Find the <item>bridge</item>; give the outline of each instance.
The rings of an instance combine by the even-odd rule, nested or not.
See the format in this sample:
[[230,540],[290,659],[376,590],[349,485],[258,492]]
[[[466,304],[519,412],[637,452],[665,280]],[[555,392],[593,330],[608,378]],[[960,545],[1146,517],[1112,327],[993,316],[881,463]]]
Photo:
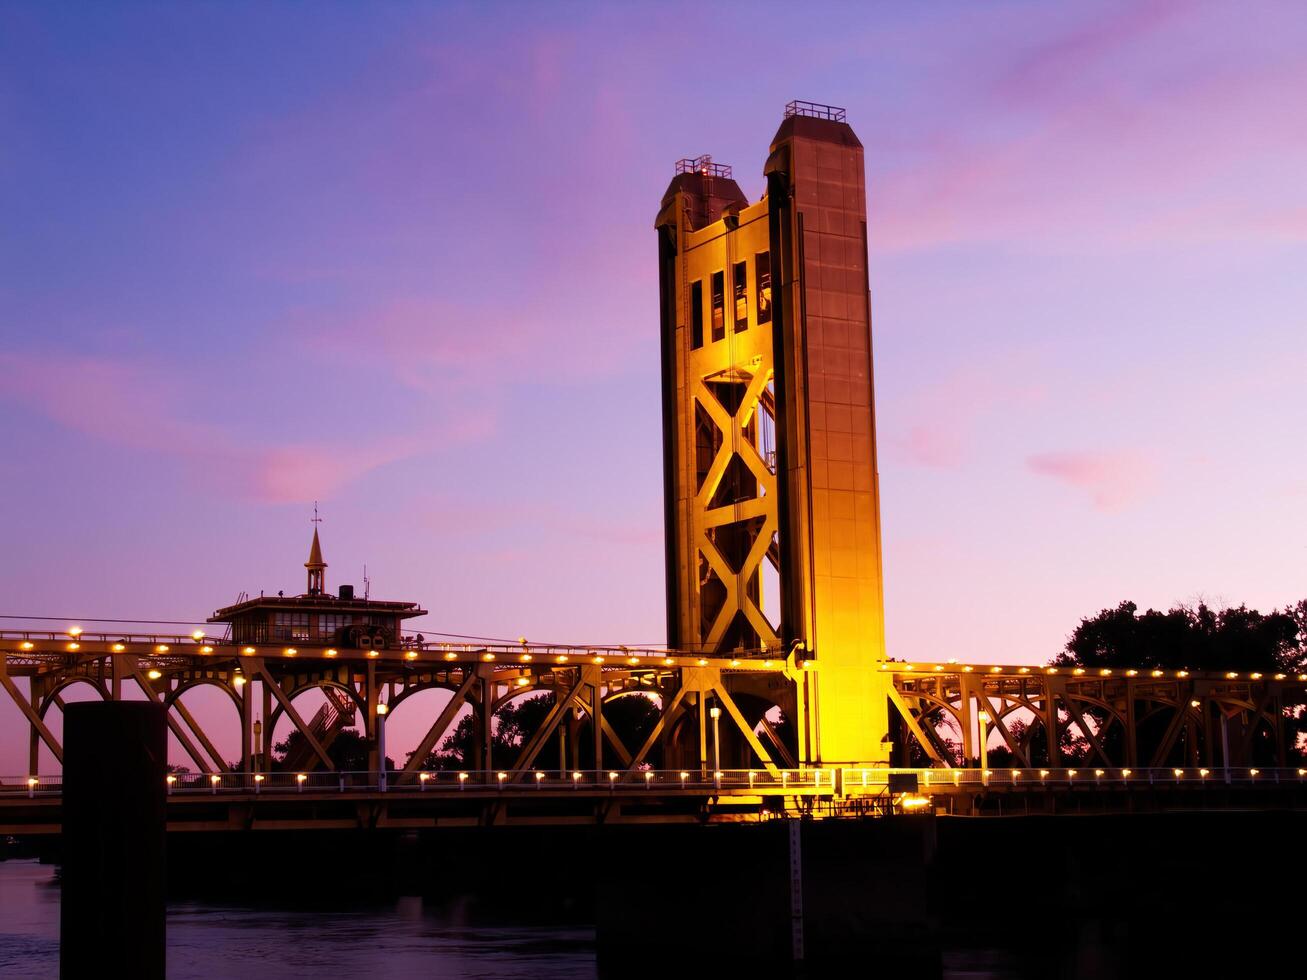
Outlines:
[[[758,650],[725,657],[662,649],[432,643],[408,638],[395,647],[363,649],[234,643],[199,631],[190,635],[91,634],[74,627],[67,631],[0,631],[0,685],[29,726],[32,759],[41,743],[59,760],[63,747],[44,719],[72,685],[87,685],[104,700],[148,699],[166,706],[168,727],[190,760],[189,771],[168,776],[169,822],[173,829],[281,829],[309,826],[394,827],[503,823],[742,820],[795,816],[862,816],[914,811],[1020,813],[1238,805],[1264,800],[1297,806],[1307,770],[1292,764],[1284,723],[1287,710],[1307,702],[1307,675],[883,661],[874,669],[886,678],[896,764],[866,765],[798,759],[774,722],[782,693],[804,692],[824,668],[821,657],[775,657]],[[59,825],[60,778],[33,765],[28,773],[0,779],[0,833],[52,833]],[[450,695],[404,767],[382,773],[386,716],[413,695],[434,688]],[[237,765],[226,762],[214,736],[181,701],[185,691],[214,686],[229,698],[242,745]],[[544,722],[505,760],[496,759],[494,715],[515,698],[545,693],[552,701]],[[627,745],[604,717],[605,705],[635,694],[658,706],[656,720],[639,745]],[[357,717],[373,749],[369,771],[338,772],[328,750],[335,735]],[[453,733],[463,713],[473,717],[475,758],[458,771],[431,768],[430,752]],[[253,741],[260,711],[269,733],[283,715],[308,751],[274,765]],[[317,714],[306,717],[294,702],[309,690],[331,692]],[[588,759],[605,765],[581,769],[581,743],[588,738]]]
[[[0,713],[28,726],[28,772],[0,778],[0,834],[31,836],[63,860],[64,936],[104,936],[66,948],[94,958],[151,922],[152,973],[161,977],[166,875],[226,879],[245,894],[292,882],[340,890],[343,874],[414,873],[416,888],[521,882],[524,857],[547,857],[537,892],[554,908],[562,884],[594,897],[600,958],[620,964],[619,975],[666,975],[690,964],[763,974],[788,961],[877,963],[884,971],[937,976],[939,896],[962,896],[956,908],[1002,911],[994,932],[1036,922],[1035,934],[1056,931],[1067,910],[1110,893],[1133,907],[1134,964],[1165,945],[1156,975],[1179,973],[1173,939],[1194,929],[1194,908],[1218,908],[1241,948],[1266,909],[1294,910],[1295,903],[1248,902],[1248,884],[1214,861],[1213,838],[1273,844],[1300,835],[1307,780],[1294,740],[1307,700],[1307,674],[1141,665],[1114,667],[960,663],[954,655],[897,660],[885,644],[863,148],[840,108],[792,102],[768,150],[765,197],[749,203],[728,167],[703,154],[680,161],[658,209],[667,646],[639,647],[429,640],[405,624],[428,614],[416,604],[328,592],[321,542],[314,531],[303,594],[247,597],[212,614],[208,628],[181,635],[83,629],[0,630]],[[387,717],[429,691],[417,747],[397,769],[387,766]],[[677,915],[673,961],[650,955],[650,927],[672,909]],[[505,745],[499,722],[526,697],[544,712]],[[196,716],[184,699],[198,688],[219,690],[228,720]],[[39,771],[43,753],[66,764],[50,713],[68,707],[67,774]],[[357,726],[367,764],[337,764],[339,738]],[[1272,851],[1282,880],[1301,879],[1292,847]],[[186,771],[165,772],[166,727],[186,761]],[[280,725],[292,733],[280,758],[268,750]],[[987,822],[930,819],[941,814],[1015,817]],[[73,688],[113,705],[70,704]],[[636,730],[620,719],[634,702],[644,719]],[[1194,975],[1211,973],[1212,950],[1203,947]],[[1073,836],[1070,822],[1024,816],[1086,815]],[[1161,908],[1174,913],[1160,932],[1149,928]],[[633,887],[630,865],[656,869]],[[1033,882],[1035,903],[1011,904]]]
[[[666,648],[428,641],[403,623],[427,614],[416,603],[358,599],[349,585],[330,595],[319,535],[314,530],[304,594],[245,598],[209,617],[218,627],[186,635],[14,630],[0,632],[0,685],[29,728],[29,772],[9,780],[0,796],[4,828],[53,826],[59,778],[38,772],[42,745],[61,763],[64,749],[45,719],[73,685],[87,685],[104,701],[156,701],[192,772],[169,783],[174,825],[253,827],[314,820],[409,821],[764,819],[777,814],[886,814],[906,807],[976,813],[1001,797],[1056,810],[1060,798],[1131,807],[1142,800],[1250,801],[1275,792],[1295,800],[1301,780],[1289,717],[1307,706],[1307,674],[982,664],[896,659],[885,649],[863,147],[837,107],[791,102],[768,151],[765,198],[750,204],[727,166],[701,155],[680,161],[655,218],[659,250],[667,634]],[[429,689],[448,693],[410,757],[395,772],[386,773],[386,715]],[[237,760],[229,761],[182,697],[202,685],[224,692],[239,732]],[[509,753],[496,744],[497,715],[516,700],[548,695],[546,716]],[[639,696],[657,708],[649,730],[624,738],[609,718],[616,700]],[[356,723],[367,745],[367,765],[342,774],[330,754],[335,738]],[[452,777],[433,756],[471,718],[471,744]],[[287,755],[275,762],[261,741],[285,719],[293,734]],[[306,718],[295,702],[308,691],[319,692],[320,708]]]

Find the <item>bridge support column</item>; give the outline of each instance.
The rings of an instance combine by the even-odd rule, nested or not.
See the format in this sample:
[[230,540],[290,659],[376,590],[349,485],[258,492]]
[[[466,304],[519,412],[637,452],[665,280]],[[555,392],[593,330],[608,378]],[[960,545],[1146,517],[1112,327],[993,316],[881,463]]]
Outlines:
[[149,980],[165,978],[165,778],[167,754],[167,717],[164,705],[153,702],[88,702],[67,705],[64,722],[63,817],[63,862],[61,915],[61,977],[66,980],[120,976]]
[[[861,975],[937,978],[942,974],[939,944],[927,906],[928,871],[934,856],[935,825],[932,817],[898,817],[882,820],[779,821],[748,825],[614,827],[605,831],[598,842],[599,852],[673,854],[684,874],[654,875],[635,873],[627,862],[601,862],[596,898],[598,956],[604,975],[641,978],[708,975],[777,977],[791,975],[788,965],[803,961],[810,976]],[[662,949],[675,958],[656,955]]]
[[253,739],[254,703],[250,683],[246,682],[238,688],[241,698],[241,771],[245,773],[251,772],[253,767]]
[[259,770],[265,772],[270,771],[269,761],[271,757],[271,751],[274,740],[274,732],[272,727],[273,695],[267,679],[260,673],[260,688],[262,696],[263,720],[263,733],[261,742],[257,749],[259,757]]

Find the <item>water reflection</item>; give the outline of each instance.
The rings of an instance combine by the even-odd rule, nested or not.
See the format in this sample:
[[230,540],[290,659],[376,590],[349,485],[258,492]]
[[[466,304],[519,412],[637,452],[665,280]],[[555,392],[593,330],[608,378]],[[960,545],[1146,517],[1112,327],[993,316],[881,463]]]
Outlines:
[[[459,907],[430,908],[414,897],[352,911],[261,908],[194,902],[177,902],[168,907],[168,975],[171,980],[202,980],[246,976],[275,976],[281,978],[415,978],[464,977],[490,980],[584,978],[596,976],[593,929],[571,927],[512,925],[486,926],[470,923]],[[30,861],[0,862],[0,975],[8,980],[47,980],[58,975],[59,892],[53,868]]]

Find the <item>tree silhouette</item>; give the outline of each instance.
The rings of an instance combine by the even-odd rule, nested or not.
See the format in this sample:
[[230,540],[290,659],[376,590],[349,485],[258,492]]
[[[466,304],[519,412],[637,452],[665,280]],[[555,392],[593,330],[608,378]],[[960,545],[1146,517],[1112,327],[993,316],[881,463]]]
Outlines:
[[[1202,602],[1195,606],[1178,605],[1165,612],[1149,609],[1140,614],[1137,604],[1127,601],[1082,620],[1069,637],[1064,650],[1049,663],[1058,666],[1252,672],[1293,674],[1307,671],[1307,599],[1289,607],[1263,614],[1244,605],[1216,611]],[[1119,758],[1124,734],[1119,725],[1109,725],[1108,714],[1092,706],[1084,706],[1087,722],[1099,732],[1106,752]],[[1152,724],[1140,722],[1136,729],[1141,760],[1152,757],[1163,736],[1166,720],[1159,715]],[[1264,725],[1253,729],[1249,746],[1254,761],[1270,763],[1276,756],[1273,734]],[[1307,724],[1301,705],[1285,708],[1285,727],[1289,748],[1299,752]],[[1177,744],[1172,753],[1182,759],[1184,749]]]
[[1149,609],[1140,615],[1137,604],[1128,601],[1082,620],[1068,639],[1065,649],[1051,663],[1061,666],[1158,668],[1222,671],[1302,672],[1307,662],[1307,599],[1292,607],[1264,614],[1243,605],[1218,612],[1201,603],[1194,607],[1179,605],[1165,612]]

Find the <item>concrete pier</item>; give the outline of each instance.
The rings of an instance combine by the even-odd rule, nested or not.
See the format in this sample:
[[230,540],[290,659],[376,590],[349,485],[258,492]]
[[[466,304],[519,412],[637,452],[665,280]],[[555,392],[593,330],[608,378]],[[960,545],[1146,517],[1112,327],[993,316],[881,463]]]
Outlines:
[[120,976],[143,980],[163,980],[165,973],[165,821],[166,710],[160,703],[124,702],[70,703],[65,710],[64,727],[61,941],[61,977],[66,980]]

